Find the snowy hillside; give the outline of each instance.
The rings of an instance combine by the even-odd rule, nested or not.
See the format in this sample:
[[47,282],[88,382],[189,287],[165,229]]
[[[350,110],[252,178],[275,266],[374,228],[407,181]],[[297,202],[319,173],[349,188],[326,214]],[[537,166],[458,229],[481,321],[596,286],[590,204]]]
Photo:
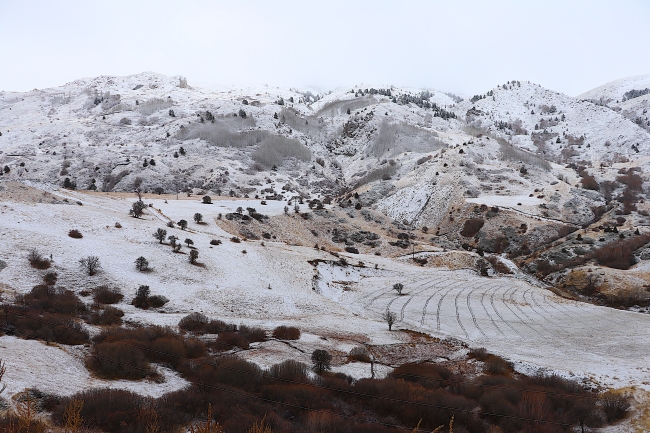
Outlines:
[[[443,362],[455,372],[482,375],[484,363],[467,354],[479,347],[512,362],[507,374],[553,372],[599,389],[633,386],[648,392],[647,335],[650,301],[650,123],[650,94],[631,92],[650,86],[650,76],[618,80],[574,98],[527,82],[511,81],[467,100],[435,90],[362,85],[321,92],[271,87],[204,89],[182,78],[147,72],[126,77],[83,78],[56,88],[19,93],[0,92],[0,228],[5,237],[0,257],[0,299],[7,311],[20,311],[37,294],[76,297],[74,314],[65,319],[82,337],[72,343],[20,328],[22,322],[0,327],[0,356],[21,379],[9,376],[8,394],[39,384],[46,392],[70,395],[85,387],[112,387],[154,396],[188,387],[188,370],[155,359],[138,381],[98,375],[90,359],[109,326],[96,318],[111,311],[120,329],[168,325],[177,338],[198,338],[202,356],[228,359],[233,354],[267,369],[288,359],[310,364],[313,350],[325,348],[333,354],[332,370],[355,379],[385,376],[405,362]],[[198,323],[222,328],[204,334],[180,327],[179,321],[192,313]],[[123,295],[109,308],[94,297],[106,287]],[[95,276],[85,272],[79,260],[96,255],[102,264]],[[274,334],[278,326],[299,327],[298,337],[288,342]],[[42,380],[52,362],[68,366],[63,375]],[[141,297],[163,304],[141,309]],[[34,318],[55,313],[33,309]],[[240,341],[227,346],[225,337]]]

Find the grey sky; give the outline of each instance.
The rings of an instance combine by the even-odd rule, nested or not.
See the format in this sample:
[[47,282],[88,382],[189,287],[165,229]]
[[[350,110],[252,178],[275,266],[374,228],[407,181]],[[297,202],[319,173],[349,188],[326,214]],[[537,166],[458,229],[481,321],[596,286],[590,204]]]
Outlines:
[[243,86],[261,84],[291,87],[313,86],[321,89],[362,84],[426,87],[472,96],[512,79],[528,80],[574,96],[603,83],[628,76],[650,73],[650,58],[647,47],[650,36],[650,0],[584,1],[563,0],[419,1],[326,1],[246,1],[242,0],[214,1],[60,1],[0,0],[0,90],[26,90],[60,85],[78,78],[101,75],[125,75],[146,71],[186,76],[190,84]]

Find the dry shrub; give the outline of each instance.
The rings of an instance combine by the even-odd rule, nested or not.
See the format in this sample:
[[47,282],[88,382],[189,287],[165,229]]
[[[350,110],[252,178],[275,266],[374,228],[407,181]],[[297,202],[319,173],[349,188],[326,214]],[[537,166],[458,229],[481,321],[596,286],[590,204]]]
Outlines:
[[4,315],[4,332],[8,335],[15,335],[21,338],[42,340],[48,342],[56,342],[61,344],[74,345],[85,344],[89,339],[89,334],[83,327],[70,316],[61,314],[44,312],[40,309],[22,306],[6,305],[1,305]]
[[350,350],[347,357],[349,361],[353,361],[369,363],[372,362],[370,354],[367,349],[363,346],[357,346]]
[[124,297],[120,289],[116,288],[111,288],[107,286],[100,286],[93,291],[93,297],[95,302],[103,304],[112,304],[119,303]]
[[44,270],[44,269],[48,269],[51,265],[51,261],[48,259],[43,257],[36,249],[31,249],[28,256],[28,260],[33,268]]
[[184,317],[180,320],[178,325],[181,330],[198,334],[217,334],[221,332],[233,332],[237,329],[236,325],[226,323],[220,320],[209,320],[208,317],[200,313],[195,312]]
[[83,238],[83,237],[82,233],[78,230],[77,229],[73,229],[68,232],[68,236],[72,238],[78,239]]
[[52,420],[59,425],[65,425],[64,415],[67,407],[74,400],[84,401],[80,413],[84,427],[109,432],[118,432],[133,433],[145,431],[145,422],[139,415],[147,403],[151,403],[150,399],[130,391],[114,389],[93,389],[80,392],[74,395],[60,399],[52,412]]
[[451,378],[452,378],[452,373],[446,367],[432,363],[410,363],[397,367],[389,376],[394,379],[417,383],[426,388],[438,388],[446,386],[449,382],[445,382]]
[[87,367],[100,377],[106,379],[115,379],[138,380],[142,379],[154,373],[142,350],[136,347],[120,342],[103,342],[94,345],[92,353],[87,360]]
[[468,356],[479,361],[484,361],[488,358],[489,354],[485,348],[481,347],[482,348],[473,348],[468,352]]
[[257,327],[242,325],[239,330],[239,333],[250,342],[261,342],[269,340],[267,334],[264,329]]
[[277,327],[273,331],[272,336],[277,339],[286,340],[298,340],[301,334],[300,330],[296,327],[282,325]]
[[249,341],[242,335],[236,332],[220,332],[216,340],[211,346],[214,350],[223,351],[230,350],[236,347],[243,349],[249,349]]
[[465,222],[460,234],[465,237],[474,237],[479,231],[483,227],[484,223],[485,223],[483,219],[469,219],[465,221]]
[[76,294],[70,290],[44,285],[38,285],[33,287],[31,291],[27,294],[17,296],[17,301],[29,308],[68,316],[76,316],[81,312],[86,311],[86,306]]
[[51,271],[46,273],[43,277],[43,279],[46,285],[51,286],[55,285],[58,279],[58,274],[55,272]]
[[509,267],[502,261],[497,257],[495,256],[485,256],[485,258],[493,267],[498,273],[505,274],[511,274],[513,273]]
[[502,358],[494,355],[490,355],[484,362],[483,371],[486,373],[496,375],[504,375],[509,373],[513,368],[511,364]]
[[178,325],[181,330],[193,332],[197,332],[204,331],[205,327],[209,323],[209,319],[201,313],[195,312],[184,317],[180,320]]
[[631,405],[631,401],[630,397],[624,394],[618,394],[610,391],[602,395],[601,400],[604,414],[608,422],[612,423],[624,418],[627,414]]
[[275,379],[279,379],[286,381],[304,383],[309,383],[309,366],[303,363],[293,360],[287,360],[281,363],[273,365],[269,370],[268,375]]
[[610,243],[593,252],[593,256],[600,265],[624,270],[629,268],[637,262],[633,253],[644,245],[650,242],[650,234],[644,234]]
[[[168,328],[156,326],[150,326],[132,329],[114,328],[107,329],[94,338],[95,344],[92,354],[88,357],[88,365],[94,372],[103,377],[114,379],[120,378],[132,380],[145,377],[153,372],[147,363],[151,362],[162,363],[175,369],[184,358],[194,359],[206,355],[206,346],[199,340],[184,337]],[[121,351],[123,356],[127,357],[133,362],[120,361]],[[109,349],[114,350],[116,354],[107,354]]]
[[88,323],[95,325],[118,325],[118,326],[122,324],[122,318],[124,315],[123,311],[117,308],[110,306],[102,306],[99,304],[97,304],[89,316]]
[[581,180],[582,188],[597,191],[601,188],[600,187],[594,176],[590,175],[584,175]]

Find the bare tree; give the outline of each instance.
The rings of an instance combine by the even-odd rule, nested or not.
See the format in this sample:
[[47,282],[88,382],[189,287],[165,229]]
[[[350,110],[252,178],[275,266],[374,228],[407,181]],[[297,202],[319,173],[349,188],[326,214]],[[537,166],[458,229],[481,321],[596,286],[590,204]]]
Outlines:
[[131,208],[129,212],[129,214],[136,218],[137,218],[141,217],[144,211],[144,210],[147,206],[141,200],[137,200],[139,201],[133,203]]
[[149,264],[146,258],[142,256],[139,256],[135,261],[136,269],[140,271],[144,271],[148,269]]
[[393,325],[396,321],[397,317],[396,313],[392,312],[391,311],[387,309],[383,314],[382,316],[383,320],[387,323],[389,327],[389,331],[391,331]]
[[395,283],[393,286],[393,290],[394,290],[399,294],[397,295],[401,295],[404,288],[403,284],[401,283]]
[[99,259],[97,256],[89,256],[79,260],[80,265],[87,271],[89,276],[94,275],[101,267]]
[[158,228],[156,232],[155,231],[154,236],[162,245],[162,242],[165,240],[167,233],[166,229]]

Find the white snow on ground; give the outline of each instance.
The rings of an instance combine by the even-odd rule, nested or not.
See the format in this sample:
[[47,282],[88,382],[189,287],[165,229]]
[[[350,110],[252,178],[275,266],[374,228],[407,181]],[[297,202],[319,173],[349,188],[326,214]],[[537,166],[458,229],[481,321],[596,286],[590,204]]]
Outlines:
[[33,340],[23,340],[9,336],[1,336],[0,341],[0,357],[6,363],[7,371],[2,381],[7,385],[6,394],[10,396],[27,388],[36,388],[44,392],[59,395],[70,395],[89,388],[112,388],[129,390],[144,395],[156,397],[185,387],[189,384],[175,372],[165,368],[157,368],[164,377],[164,382],[158,383],[147,381],[128,381],[122,380],[112,381],[102,380],[92,377],[84,366],[83,359],[76,351],[76,347],[52,346]]
[[[252,241],[236,243],[213,222],[223,204],[203,205],[196,200],[155,199],[142,220],[126,216],[133,199],[101,194],[88,194],[66,191],[71,204],[0,202],[0,223],[4,234],[1,258],[8,266],[1,271],[4,291],[24,293],[40,282],[44,272],[29,268],[25,255],[36,244],[44,255],[54,254],[54,270],[60,274],[60,285],[78,291],[107,284],[122,288],[126,296],[118,307],[125,311],[125,320],[175,326],[180,318],[193,311],[238,324],[261,326],[269,330],[281,324],[298,326],[303,333],[300,340],[290,345],[272,340],[241,354],[265,367],[289,358],[309,363],[309,355],[314,348],[324,348],[344,356],[359,343],[388,344],[407,341],[403,333],[388,331],[380,316],[387,308],[398,314],[397,329],[412,329],[443,338],[453,337],[487,349],[519,363],[581,377],[591,377],[606,386],[636,385],[650,389],[650,365],[646,362],[650,347],[650,316],[564,300],[543,289],[516,278],[483,278],[470,271],[424,268],[382,257],[357,255],[350,261],[362,260],[367,268],[337,266],[323,263],[318,266],[318,279],[313,280],[316,270],[307,261],[311,259],[334,260],[330,254],[312,248],[289,246],[281,243]],[[80,359],[63,350],[36,342],[4,337],[0,354],[19,375],[6,377],[11,391],[44,382],[45,388],[65,393],[87,386],[103,386],[107,383],[90,378]],[[198,249],[200,266],[190,266],[186,254],[174,254],[168,245],[161,245],[152,236],[156,228],[164,227],[165,216],[177,220],[184,216],[190,223],[187,231],[167,228],[169,234],[191,238]],[[139,284],[149,284],[153,293],[169,297],[170,303],[159,310],[140,311],[129,305],[132,295]],[[141,392],[154,395],[183,386],[182,381],[169,373],[165,384],[132,383]],[[90,254],[99,255],[104,270],[92,278],[83,274],[76,261]],[[355,364],[335,368],[358,377],[366,375],[369,367]],[[140,254],[149,260],[154,270],[148,273],[137,272],[133,263]],[[196,225],[190,218],[199,209],[208,224]],[[81,230],[84,239],[71,239],[66,234],[72,227]],[[391,286],[398,281],[405,285],[404,295],[398,297]],[[65,366],[56,380],[51,377],[52,366]],[[208,241],[217,238],[224,243],[211,248]],[[126,383],[114,382],[112,386],[127,387]],[[224,206],[230,209],[240,201]],[[117,220],[123,228],[114,228]]]
[[480,196],[477,198],[468,198],[464,201],[471,203],[484,204],[490,206],[512,207],[521,206],[536,206],[545,202],[544,200],[534,197],[530,197],[527,195],[507,196],[493,195]]
[[[650,366],[647,362],[650,340],[647,330],[650,325],[650,316],[567,300],[515,278],[483,278],[470,271],[453,271],[425,268],[385,261],[382,266],[390,266],[394,274],[378,276],[374,270],[350,274],[350,278],[337,295],[338,302],[349,310],[369,319],[380,320],[382,313],[388,309],[396,313],[398,318],[396,327],[417,330],[441,337],[447,336],[461,339],[474,347],[482,347],[532,368],[562,372],[568,376],[593,378],[605,386],[622,387],[633,383],[650,390]],[[406,285],[401,297],[391,287],[397,281]],[[328,275],[330,265],[320,264],[324,275]],[[321,287],[328,282],[319,281]]]

